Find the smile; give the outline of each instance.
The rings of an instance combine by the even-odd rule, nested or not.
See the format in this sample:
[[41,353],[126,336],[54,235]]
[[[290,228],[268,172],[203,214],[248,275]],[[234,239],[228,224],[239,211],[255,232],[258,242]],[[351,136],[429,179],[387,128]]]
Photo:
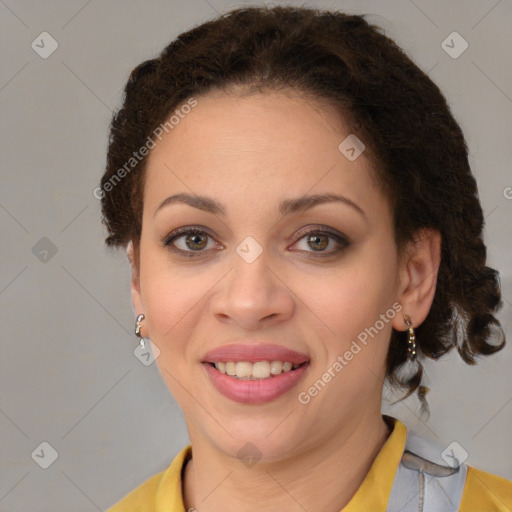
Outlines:
[[[293,389],[299,383],[309,366],[309,362],[305,362],[285,372],[283,363],[283,370],[278,374],[271,374],[265,378],[260,378],[251,376],[239,377],[236,375],[230,375],[217,369],[213,363],[202,363],[205,369],[210,381],[218,392],[229,399],[241,403],[255,405],[266,403],[275,400]],[[243,372],[245,362],[237,362],[236,367],[240,363]],[[261,363],[269,364],[268,360]]]

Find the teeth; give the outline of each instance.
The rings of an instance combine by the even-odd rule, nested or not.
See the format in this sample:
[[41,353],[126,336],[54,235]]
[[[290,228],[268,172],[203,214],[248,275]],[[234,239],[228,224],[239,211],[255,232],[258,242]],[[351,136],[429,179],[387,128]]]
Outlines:
[[273,375],[279,375],[281,372],[283,368],[283,363],[280,361],[272,361],[270,364],[270,373]]
[[[261,362],[257,362],[252,365],[252,369],[251,376],[256,378],[265,379],[270,377],[270,363],[267,361],[259,361]],[[238,372],[237,375],[239,377]]]
[[215,367],[221,372],[239,379],[246,380],[251,380],[266,379],[271,376],[276,376],[284,372],[288,372],[298,367],[300,365],[289,362],[276,361],[259,361],[254,363],[244,361],[232,362],[219,362],[215,363]]
[[234,362],[228,362],[226,363],[225,364],[225,370],[226,374],[233,376],[237,375],[236,374],[236,363]]
[[236,375],[238,378],[242,378],[251,377],[252,375],[252,369],[253,365],[251,363],[247,362],[237,362],[236,365]]

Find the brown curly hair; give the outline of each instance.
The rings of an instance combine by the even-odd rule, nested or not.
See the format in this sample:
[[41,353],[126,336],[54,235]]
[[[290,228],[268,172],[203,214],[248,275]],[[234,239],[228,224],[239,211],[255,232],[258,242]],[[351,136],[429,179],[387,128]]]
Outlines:
[[[440,90],[381,29],[368,23],[364,16],[316,9],[278,6],[238,8],[181,34],[155,58],[141,63],[131,73],[125,87],[123,105],[112,118],[106,170],[101,180],[102,219],[109,233],[105,241],[108,246],[125,246],[132,240],[137,263],[142,223],[143,193],[146,156],[136,162],[130,172],[119,173],[136,149],[143,147],[154,131],[180,105],[193,96],[239,84],[251,90],[293,88],[336,107],[352,132],[364,142],[378,182],[393,208],[395,241],[399,250],[422,228],[433,228],[441,233],[441,258],[435,295],[428,317],[415,329],[419,356],[437,359],[455,346],[466,363],[475,365],[475,357],[496,352],[505,345],[505,337],[499,321],[492,315],[502,306],[498,271],[486,266],[486,251],[482,233],[484,222],[475,179],[471,173],[464,136]],[[407,359],[406,344],[407,332],[392,331],[387,361],[387,377],[391,384],[406,389],[408,397],[420,384],[423,370],[419,359],[413,373],[403,373]],[[494,327],[500,328],[500,343],[490,343]]]

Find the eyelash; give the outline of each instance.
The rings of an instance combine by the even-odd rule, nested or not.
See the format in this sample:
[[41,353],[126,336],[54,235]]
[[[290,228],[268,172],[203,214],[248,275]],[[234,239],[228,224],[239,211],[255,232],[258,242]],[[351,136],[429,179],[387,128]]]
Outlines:
[[[294,243],[294,245],[299,241],[309,235],[326,235],[335,241],[343,246],[341,248],[327,252],[316,252],[312,251],[313,258],[323,258],[330,257],[341,252],[348,247],[350,243],[347,237],[341,234],[321,226],[314,226],[308,229],[299,231],[297,240]],[[201,250],[194,251],[190,250],[186,251],[177,248],[172,245],[173,242],[185,235],[202,234],[214,239],[205,229],[200,226],[186,226],[175,230],[166,236],[162,241],[162,245],[174,253],[188,257],[194,257],[207,251]]]

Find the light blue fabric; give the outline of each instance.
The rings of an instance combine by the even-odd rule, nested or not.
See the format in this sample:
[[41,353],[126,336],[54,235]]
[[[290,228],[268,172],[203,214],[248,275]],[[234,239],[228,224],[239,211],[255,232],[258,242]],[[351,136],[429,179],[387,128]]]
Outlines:
[[[398,468],[388,502],[386,512],[457,512],[461,501],[467,474],[467,466],[464,462],[455,469],[447,464],[441,457],[444,447],[431,440],[420,437],[408,430],[404,453],[411,452],[409,458],[413,465],[428,467],[420,476],[420,470],[407,467],[404,462],[410,466],[411,462],[405,462],[403,456]],[[427,462],[431,462],[438,466],[433,466]],[[446,476],[446,473],[453,473]],[[423,500],[419,500],[422,495]]]

